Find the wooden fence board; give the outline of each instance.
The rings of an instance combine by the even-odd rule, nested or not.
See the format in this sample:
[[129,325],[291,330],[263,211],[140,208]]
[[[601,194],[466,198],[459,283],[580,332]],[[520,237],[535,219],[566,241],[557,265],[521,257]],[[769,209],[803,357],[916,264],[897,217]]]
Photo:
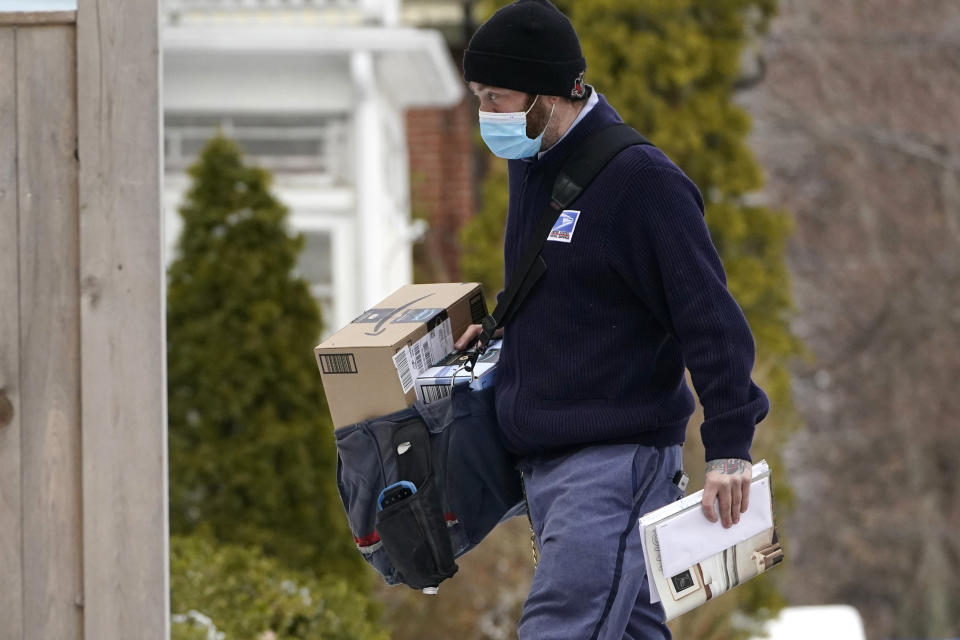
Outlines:
[[41,12],[0,12],[0,25],[17,25],[21,26],[32,25],[55,24],[73,24],[76,20],[76,11],[45,11]]
[[[5,132],[0,139],[0,613],[4,622],[0,625],[0,640],[23,640],[22,611],[23,568],[21,554],[22,536],[20,444],[19,301],[18,232],[16,151],[16,113],[15,68],[13,64],[2,64],[0,68],[0,132]],[[0,28],[0,60],[14,62],[16,31],[11,28]]]
[[19,228],[21,405],[24,610],[23,624],[26,638],[83,640],[83,614],[78,602],[82,592],[82,555],[80,473],[80,415],[77,203],[75,34],[73,26],[18,27],[17,32],[16,71]]
[[77,13],[80,180],[81,369],[82,373],[85,625],[87,639],[167,640],[169,628],[166,457],[166,402],[162,244],[158,0],[80,0]]

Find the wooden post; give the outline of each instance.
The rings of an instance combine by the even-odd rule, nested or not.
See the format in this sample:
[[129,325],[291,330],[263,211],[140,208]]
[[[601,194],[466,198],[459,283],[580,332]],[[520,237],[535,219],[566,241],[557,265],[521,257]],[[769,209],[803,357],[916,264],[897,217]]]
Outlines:
[[166,640],[169,636],[164,309],[163,297],[158,12],[157,0],[81,0],[79,12],[0,13],[0,640]]
[[82,596],[80,468],[80,363],[77,267],[77,208],[75,30],[69,25],[19,27],[16,32],[16,66],[20,300],[21,455],[24,597],[24,629],[25,637],[82,639]]
[[82,638],[80,497],[79,318],[77,283],[77,195],[74,28],[60,16],[50,25],[28,18],[26,27],[8,26],[24,14],[5,14],[0,26],[0,127],[5,134],[0,153],[0,368],[0,557],[2,620],[0,638]]
[[77,18],[80,232],[80,302],[81,350],[85,638],[89,640],[165,640],[169,636],[166,405],[162,244],[158,0],[79,0]]
[[22,541],[20,440],[21,434],[20,408],[19,329],[19,269],[16,152],[16,89],[15,58],[15,32],[13,28],[0,27],[0,60],[9,62],[0,66],[0,131],[7,132],[0,146],[0,611],[3,617],[0,633],[1,640],[19,640],[23,639],[22,612],[23,574],[21,556]]

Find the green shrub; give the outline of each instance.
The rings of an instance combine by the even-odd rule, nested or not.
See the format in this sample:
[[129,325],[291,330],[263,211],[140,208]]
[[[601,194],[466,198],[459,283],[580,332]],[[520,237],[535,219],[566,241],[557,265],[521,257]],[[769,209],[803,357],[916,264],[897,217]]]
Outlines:
[[171,582],[172,640],[387,640],[389,635],[369,619],[369,601],[343,578],[328,576],[318,579],[307,573],[297,572],[266,556],[258,548],[216,543],[203,535],[175,536],[171,539]]

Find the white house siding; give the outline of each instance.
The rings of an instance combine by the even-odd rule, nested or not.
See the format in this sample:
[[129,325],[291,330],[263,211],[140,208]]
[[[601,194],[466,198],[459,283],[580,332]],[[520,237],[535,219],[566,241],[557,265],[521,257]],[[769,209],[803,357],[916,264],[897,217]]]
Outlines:
[[[177,19],[169,18],[164,35],[164,98],[167,156],[164,190],[165,199],[167,264],[172,260],[181,225],[177,211],[189,182],[184,169],[195,157],[198,135],[217,124],[249,150],[250,160],[271,169],[275,174],[274,192],[290,209],[290,226],[308,237],[300,269],[324,308],[325,336],[412,279],[412,245],[423,229],[410,221],[409,168],[403,115],[407,106],[448,106],[462,98],[462,82],[438,33],[388,26],[396,18],[396,2],[345,3],[343,24],[336,19],[336,6],[325,6],[322,18],[305,11],[297,21],[289,13],[260,8],[254,14],[239,8],[215,14],[189,13],[190,0],[177,0]],[[366,16],[381,15],[380,26],[349,24],[358,7]]]

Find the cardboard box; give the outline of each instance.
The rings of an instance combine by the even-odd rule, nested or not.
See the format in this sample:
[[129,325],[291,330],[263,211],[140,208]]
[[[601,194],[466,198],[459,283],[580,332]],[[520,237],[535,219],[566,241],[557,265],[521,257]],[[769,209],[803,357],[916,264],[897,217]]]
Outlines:
[[314,348],[335,429],[340,427],[405,408],[416,400],[415,381],[420,374],[453,351],[453,342],[470,324],[479,323],[487,312],[481,286],[477,283],[443,283],[404,286]]
[[492,340],[483,355],[478,360],[473,372],[466,371],[463,367],[467,360],[467,356],[459,352],[452,353],[424,372],[416,379],[416,398],[426,405],[449,396],[454,384],[470,384],[472,388],[479,390],[493,385],[500,351],[501,340]]

